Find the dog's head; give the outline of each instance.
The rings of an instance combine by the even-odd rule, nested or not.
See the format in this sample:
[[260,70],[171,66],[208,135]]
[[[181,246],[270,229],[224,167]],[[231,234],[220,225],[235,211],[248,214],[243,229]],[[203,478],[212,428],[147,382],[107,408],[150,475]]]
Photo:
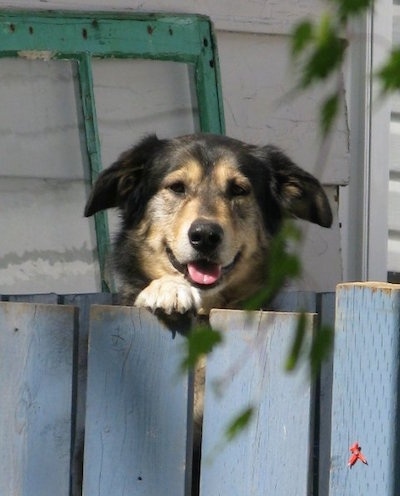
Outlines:
[[293,164],[291,160],[278,149],[271,146],[257,147],[227,137],[205,134],[196,134],[169,140],[160,140],[155,136],[148,136],[136,146],[122,154],[114,164],[99,175],[85,209],[85,215],[89,216],[101,210],[116,207],[120,209],[122,216],[122,230],[116,245],[123,246],[123,257],[130,249],[140,271],[147,280],[153,280],[168,274],[182,274],[191,284],[211,293],[214,288],[221,290],[231,285],[249,285],[249,278],[259,278],[259,268],[265,261],[269,240],[277,231],[284,216],[298,217],[326,227],[331,226],[332,218],[330,206],[321,185],[314,177]]

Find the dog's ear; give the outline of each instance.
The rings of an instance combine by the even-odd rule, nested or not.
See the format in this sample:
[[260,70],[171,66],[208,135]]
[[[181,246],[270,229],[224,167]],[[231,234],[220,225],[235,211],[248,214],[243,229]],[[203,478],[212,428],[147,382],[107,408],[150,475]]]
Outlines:
[[324,227],[330,227],[332,223],[332,212],[326,195],[319,181],[313,176],[294,164],[282,151],[272,146],[268,146],[263,149],[268,155],[268,162],[272,165],[273,173],[275,178],[274,191],[283,210],[290,215],[296,217],[318,224]]
[[137,185],[141,178],[143,169],[149,162],[154,155],[162,146],[164,141],[159,139],[154,135],[150,135],[142,140],[140,143],[121,154],[117,161],[108,168],[101,172],[94,185],[85,208],[84,214],[87,218],[99,211],[115,207],[122,207],[126,199]]

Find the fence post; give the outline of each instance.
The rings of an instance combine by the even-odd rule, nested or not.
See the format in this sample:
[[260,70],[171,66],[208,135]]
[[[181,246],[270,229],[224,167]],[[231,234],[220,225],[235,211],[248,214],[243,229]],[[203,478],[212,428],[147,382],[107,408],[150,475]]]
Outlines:
[[73,365],[74,345],[76,334],[76,311],[73,307],[52,305],[7,302],[0,304],[0,485],[0,495],[37,496],[51,495],[69,496],[70,490],[71,410],[73,383]]
[[83,470],[84,440],[86,402],[87,363],[88,347],[88,340],[90,317],[90,306],[96,304],[112,304],[113,299],[113,295],[109,293],[87,293],[85,294],[74,294],[60,296],[59,299],[62,304],[73,305],[79,309],[79,332],[77,342],[76,359],[75,398],[73,444],[71,458],[71,492],[70,496],[82,496]]
[[[399,351],[400,323],[400,285],[368,282],[341,284],[337,287],[334,363],[333,368],[332,425],[330,491],[329,496],[340,496],[354,494],[396,496],[400,494],[399,479]],[[368,466],[359,462],[350,470],[346,464],[350,455],[349,446],[358,441],[368,461]]]

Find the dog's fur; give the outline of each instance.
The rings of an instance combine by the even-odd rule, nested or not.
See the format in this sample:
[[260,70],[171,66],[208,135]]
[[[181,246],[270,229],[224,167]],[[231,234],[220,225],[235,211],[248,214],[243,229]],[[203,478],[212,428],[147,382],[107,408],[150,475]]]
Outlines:
[[277,232],[285,216],[298,217],[325,227],[331,226],[332,213],[326,196],[320,184],[313,176],[296,166],[282,151],[272,146],[254,146],[223,136],[207,134],[195,134],[167,140],[160,140],[154,135],[148,136],[135,146],[122,154],[116,162],[99,175],[85,209],[85,215],[90,216],[101,210],[116,207],[120,210],[122,222],[121,229],[114,246],[113,265],[122,283],[121,291],[124,303],[137,305],[168,314],[192,312],[207,313],[211,307],[234,308],[265,285],[268,250],[271,237]]

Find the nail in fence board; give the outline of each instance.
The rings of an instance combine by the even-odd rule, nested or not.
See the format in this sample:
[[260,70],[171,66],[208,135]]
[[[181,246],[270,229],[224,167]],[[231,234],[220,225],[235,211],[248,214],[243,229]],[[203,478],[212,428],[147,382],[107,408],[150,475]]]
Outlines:
[[92,306],[89,345],[86,426],[83,494],[101,496],[134,496],[184,495],[189,469],[186,460],[192,446],[188,441],[191,431],[191,419],[188,420],[188,400],[192,398],[191,385],[187,376],[178,374],[184,337],[177,333],[173,333],[163,326],[155,316],[142,309],[130,307]]
[[[332,421],[330,496],[340,496],[354,494],[396,496],[400,494],[399,479],[399,435],[398,431],[399,419],[399,348],[400,326],[400,286],[382,283],[351,283],[337,286],[336,308],[335,347],[333,373]],[[350,455],[349,446],[358,441],[370,465],[364,465],[359,461],[351,470],[346,466]]]
[[[244,495],[251,494],[308,496],[310,480],[311,432],[311,387],[307,370],[297,370],[293,375],[284,371],[284,365],[297,323],[298,314],[262,312],[253,314],[253,318],[249,320],[249,314],[238,311],[213,311],[211,315],[212,327],[223,332],[225,342],[208,357],[203,432],[203,460],[201,476],[201,495]],[[235,415],[252,404],[257,408],[250,426],[235,439],[219,450],[218,445],[224,437],[224,431]],[[310,337],[313,330],[315,315],[307,314],[307,327]],[[220,384],[222,393],[218,398],[214,390],[216,382]]]
[[72,394],[74,339],[75,334],[76,312],[73,307],[38,304],[1,302],[0,307],[0,378],[0,399],[0,495],[37,496],[51,495],[68,496],[70,487],[71,412]]

